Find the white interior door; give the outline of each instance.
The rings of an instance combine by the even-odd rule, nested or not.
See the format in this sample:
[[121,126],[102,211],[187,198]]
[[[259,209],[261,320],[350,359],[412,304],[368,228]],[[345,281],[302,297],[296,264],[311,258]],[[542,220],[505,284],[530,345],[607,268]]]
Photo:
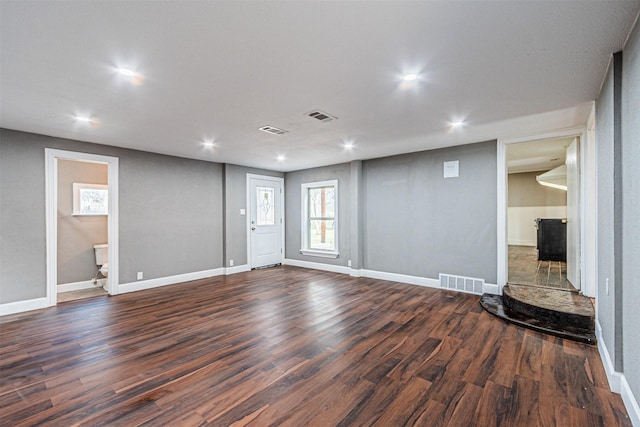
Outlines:
[[284,255],[283,234],[282,194],[283,180],[279,178],[249,176],[249,219],[249,251],[250,257],[249,264],[250,268],[257,268],[282,263]]
[[579,158],[579,143],[576,137],[567,149],[566,154],[567,178],[567,279],[575,288],[580,289],[580,218],[579,214],[580,210],[580,181]]

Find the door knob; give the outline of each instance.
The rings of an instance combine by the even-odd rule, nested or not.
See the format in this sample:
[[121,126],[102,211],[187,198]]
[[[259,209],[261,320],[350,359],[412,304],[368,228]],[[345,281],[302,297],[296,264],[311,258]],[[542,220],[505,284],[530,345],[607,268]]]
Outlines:
[[256,227],[251,227],[251,229],[252,231],[256,229]]

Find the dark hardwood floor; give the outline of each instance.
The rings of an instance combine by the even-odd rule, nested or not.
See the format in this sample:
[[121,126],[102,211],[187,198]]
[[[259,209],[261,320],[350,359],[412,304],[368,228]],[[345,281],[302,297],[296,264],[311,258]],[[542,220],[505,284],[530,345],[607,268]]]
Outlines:
[[277,267],[121,295],[62,303],[53,308],[0,318],[1,344],[0,424],[7,426],[53,425],[58,426],[201,426],[371,426],[631,426],[620,396],[610,392],[597,348],[548,336],[509,324],[481,310],[478,296],[292,267]]

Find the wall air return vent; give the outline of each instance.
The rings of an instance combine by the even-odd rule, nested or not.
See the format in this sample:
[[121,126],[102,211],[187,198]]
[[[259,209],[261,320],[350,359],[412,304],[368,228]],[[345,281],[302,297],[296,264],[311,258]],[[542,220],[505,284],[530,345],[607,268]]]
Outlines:
[[440,286],[442,288],[480,295],[482,295],[483,291],[484,279],[467,277],[441,273],[439,274]]
[[306,115],[317,120],[324,122],[329,122],[337,119],[338,118],[322,111],[318,110],[314,110],[314,111],[304,114]]
[[258,128],[261,131],[275,135],[282,135],[288,133],[288,131],[271,126],[267,126],[269,125]]

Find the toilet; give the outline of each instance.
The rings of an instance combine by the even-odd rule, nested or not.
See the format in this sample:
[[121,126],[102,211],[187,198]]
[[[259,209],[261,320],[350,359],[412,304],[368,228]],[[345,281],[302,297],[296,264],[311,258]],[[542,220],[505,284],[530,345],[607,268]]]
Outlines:
[[99,270],[103,277],[107,278],[108,274],[108,244],[97,244],[99,245],[94,245],[94,249],[96,261],[96,265],[100,266]]

